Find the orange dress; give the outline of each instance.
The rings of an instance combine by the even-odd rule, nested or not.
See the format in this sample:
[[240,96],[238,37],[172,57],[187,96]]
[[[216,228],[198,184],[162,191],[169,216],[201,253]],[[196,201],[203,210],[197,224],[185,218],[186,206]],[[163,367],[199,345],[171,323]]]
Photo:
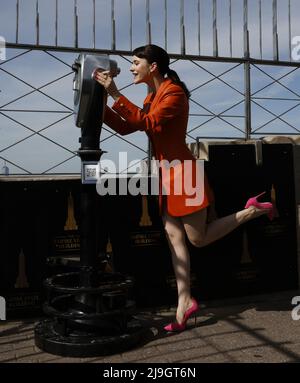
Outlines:
[[[191,202],[195,196],[191,192],[191,188],[187,192],[183,186],[179,195],[178,190],[174,191],[174,182],[180,175],[182,183],[186,176],[192,178],[192,184],[195,185],[196,177],[196,160],[187,146],[185,140],[185,136],[187,128],[189,107],[187,98],[182,88],[169,79],[165,79],[156,93],[149,93],[144,101],[144,107],[141,109],[132,103],[123,95],[113,104],[112,108],[106,107],[105,111],[104,122],[110,127],[121,135],[125,135],[138,131],[145,131],[152,143],[155,159],[159,161],[166,160],[170,162],[177,160],[179,166],[174,166],[174,171],[164,171],[164,166],[161,166],[160,176],[160,180],[162,187],[166,186],[167,194],[164,194],[160,188],[159,199],[160,213],[165,207],[169,215],[176,216],[183,216],[195,212],[208,206],[213,197],[213,195],[205,175],[203,179],[202,186],[201,200],[197,203]],[[185,160],[190,160],[191,167],[186,170],[183,165]]]

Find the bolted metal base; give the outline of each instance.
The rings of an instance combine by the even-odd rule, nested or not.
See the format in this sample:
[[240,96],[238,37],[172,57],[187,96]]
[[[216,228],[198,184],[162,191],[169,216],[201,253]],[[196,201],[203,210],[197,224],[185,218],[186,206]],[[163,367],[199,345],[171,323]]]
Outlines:
[[[35,345],[46,352],[61,356],[82,357],[101,356],[121,352],[133,347],[150,335],[151,331],[144,321],[140,321],[134,316],[135,302],[127,299],[127,292],[132,283],[131,279],[118,273],[107,273],[88,267],[80,267],[81,271],[62,274],[46,279],[44,284],[48,292],[48,298],[44,305],[44,312],[52,317],[38,323],[35,328]],[[82,274],[91,286],[81,286]]]
[[134,347],[146,339],[151,333],[149,327],[142,326],[139,320],[133,319],[127,323],[127,327],[124,333],[105,335],[98,333],[78,331],[79,330],[73,330],[63,337],[56,329],[57,323],[56,319],[47,319],[38,323],[35,328],[35,345],[45,352],[61,356],[76,357],[89,357],[109,355],[122,352]]

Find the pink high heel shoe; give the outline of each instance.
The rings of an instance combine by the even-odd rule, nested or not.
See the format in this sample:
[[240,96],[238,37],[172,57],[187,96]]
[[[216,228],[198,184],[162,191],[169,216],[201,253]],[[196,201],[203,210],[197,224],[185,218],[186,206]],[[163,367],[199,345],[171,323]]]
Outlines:
[[[174,322],[169,324],[164,327],[165,330],[169,332],[177,332],[184,331],[186,327],[187,320],[194,314],[199,310],[199,306],[195,299],[193,297],[192,300],[192,305],[184,314],[183,320],[182,323]],[[196,324],[196,318],[197,316],[195,314],[195,326]]]
[[269,219],[272,220],[273,220],[274,216],[274,207],[272,203],[270,202],[258,202],[257,199],[261,196],[265,194],[267,192],[263,192],[258,195],[249,199],[246,204],[245,207],[245,209],[249,208],[250,206],[254,206],[258,208],[259,209],[268,209],[270,210],[268,214]]

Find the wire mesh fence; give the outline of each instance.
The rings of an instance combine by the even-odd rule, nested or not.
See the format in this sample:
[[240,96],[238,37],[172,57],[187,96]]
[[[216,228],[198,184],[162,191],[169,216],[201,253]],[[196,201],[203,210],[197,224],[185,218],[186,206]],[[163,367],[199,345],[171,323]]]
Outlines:
[[[10,173],[25,174],[79,173],[80,162],[77,156],[79,130],[75,127],[73,115],[72,71],[71,66],[79,52],[109,53],[122,69],[116,81],[123,94],[141,107],[147,88],[132,85],[132,78],[129,70],[132,48],[150,42],[163,46],[168,50],[172,59],[171,67],[176,70],[191,91],[189,123],[187,133],[187,142],[193,142],[199,137],[214,138],[223,137],[248,138],[276,134],[299,134],[298,122],[299,110],[299,62],[293,59],[293,38],[300,28],[296,13],[296,1],[255,0],[251,1],[239,0],[218,1],[214,0],[92,0],[88,1],[72,0],[26,0],[7,1],[1,0],[0,33],[6,40],[6,58],[0,61],[0,160]],[[127,152],[129,161],[147,158],[149,145],[145,134],[138,132],[123,138],[103,125],[100,148],[106,151],[105,158],[116,160],[120,151]]]

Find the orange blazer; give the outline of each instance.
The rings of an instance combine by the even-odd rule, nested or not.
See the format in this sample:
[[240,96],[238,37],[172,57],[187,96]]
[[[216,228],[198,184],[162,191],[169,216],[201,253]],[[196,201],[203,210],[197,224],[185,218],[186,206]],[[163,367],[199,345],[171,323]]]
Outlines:
[[[189,107],[188,100],[182,88],[178,85],[172,82],[171,79],[166,79],[161,85],[156,93],[152,93],[148,94],[145,100],[143,110],[132,103],[123,95],[113,104],[112,108],[106,107],[105,111],[104,122],[122,136],[137,131],[145,131],[152,143],[155,159],[159,161],[166,160],[170,162],[174,160],[179,160],[179,165],[174,167],[174,170],[170,172],[165,172],[163,166],[160,172],[160,180],[161,184],[159,196],[160,213],[166,208],[168,213],[173,216],[183,216],[207,207],[212,198],[212,193],[209,187],[206,177],[204,175],[204,189],[203,198],[198,204],[190,206],[187,200],[194,197],[190,192],[186,193],[183,186],[179,195],[174,189],[174,180],[179,176],[184,180],[183,171],[183,160],[191,160],[192,166],[191,173],[187,176],[192,178],[193,185],[195,185],[196,161],[186,144],[185,137],[187,128]],[[169,182],[166,196],[161,190]]]

